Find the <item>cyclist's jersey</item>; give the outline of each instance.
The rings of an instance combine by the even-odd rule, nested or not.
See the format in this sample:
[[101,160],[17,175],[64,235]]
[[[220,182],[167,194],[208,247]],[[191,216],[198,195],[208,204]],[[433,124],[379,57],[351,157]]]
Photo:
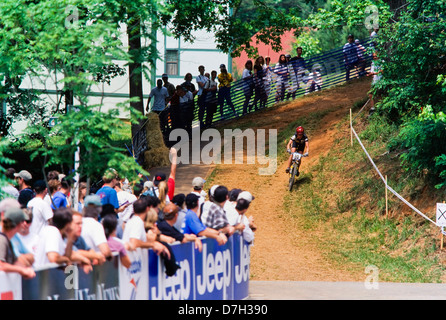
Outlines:
[[302,138],[298,139],[296,135],[293,135],[291,138],[292,142],[293,140],[292,147],[292,148],[296,148],[297,151],[301,153],[303,153],[305,149],[306,142],[308,142],[309,141],[307,135],[304,133],[302,137]]

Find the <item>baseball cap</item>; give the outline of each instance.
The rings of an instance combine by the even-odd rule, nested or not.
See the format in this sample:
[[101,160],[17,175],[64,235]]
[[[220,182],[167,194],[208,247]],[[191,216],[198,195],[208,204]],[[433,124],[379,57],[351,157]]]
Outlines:
[[205,182],[205,180],[203,178],[199,177],[195,177],[192,182],[192,186],[197,188],[202,189]]
[[145,187],[143,188],[147,188],[149,189],[153,187],[153,182],[151,181],[145,181],[143,186]]
[[108,168],[104,173],[104,178],[108,179],[112,180],[110,179],[118,178],[118,172],[113,168]]
[[210,192],[210,194],[213,198],[215,190],[218,186],[219,188],[219,185],[215,185],[211,187]]
[[220,68],[226,68],[225,64],[220,64]]
[[25,180],[25,181],[29,181],[32,180],[32,175],[26,170],[22,170],[18,173],[14,173],[15,178],[16,177],[19,177]]
[[4,218],[7,219],[9,219],[12,223],[14,227],[18,225],[20,223],[24,221],[28,218],[25,214],[23,210],[19,208],[12,207],[12,208],[7,209],[4,214]]
[[102,206],[102,204],[101,199],[99,195],[91,194],[93,195],[87,195],[84,200],[84,206],[86,207],[90,205],[90,204],[93,205],[98,206]]
[[166,179],[166,175],[163,173],[157,173],[154,177],[153,183],[155,186],[159,186],[158,185],[161,181],[165,181]]
[[46,189],[44,188],[47,188],[45,181],[41,180],[37,180],[33,185],[33,189],[37,192],[41,192],[42,191]]
[[244,199],[250,202],[256,198],[249,192],[247,191],[243,191],[238,195],[237,200],[242,199]]
[[162,73],[162,78],[168,78],[168,76],[165,72],[163,75]]

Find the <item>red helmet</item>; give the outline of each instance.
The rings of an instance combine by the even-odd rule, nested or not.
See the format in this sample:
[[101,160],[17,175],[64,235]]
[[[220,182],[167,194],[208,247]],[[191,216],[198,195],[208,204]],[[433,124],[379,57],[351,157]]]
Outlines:
[[296,128],[296,134],[304,134],[304,128],[301,126],[300,126]]

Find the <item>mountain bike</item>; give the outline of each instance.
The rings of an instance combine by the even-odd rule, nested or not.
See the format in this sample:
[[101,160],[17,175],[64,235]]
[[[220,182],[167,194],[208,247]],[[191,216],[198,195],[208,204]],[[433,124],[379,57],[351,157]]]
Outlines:
[[[300,173],[299,170],[301,162],[301,158],[303,157],[307,157],[309,153],[302,154],[297,152],[293,152],[295,153],[292,153],[292,163],[290,168],[289,177],[289,191],[292,191],[293,185],[295,184],[296,180]],[[290,151],[287,152],[291,153]]]

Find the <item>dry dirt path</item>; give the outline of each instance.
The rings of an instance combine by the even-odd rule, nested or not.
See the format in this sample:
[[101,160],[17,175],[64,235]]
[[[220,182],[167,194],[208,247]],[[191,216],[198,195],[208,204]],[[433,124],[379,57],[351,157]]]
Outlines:
[[[253,215],[258,226],[254,245],[251,251],[251,280],[317,281],[363,281],[365,277],[363,270],[346,266],[333,265],[326,257],[323,251],[318,245],[318,237],[317,232],[307,231],[295,223],[291,224],[286,218],[287,210],[283,205],[284,197],[287,192],[287,177],[284,172],[286,167],[286,163],[279,163],[275,174],[267,176],[259,176],[257,165],[219,164],[212,176],[212,184],[226,185],[228,189],[237,188],[250,191],[255,197],[247,215]],[[301,98],[285,105],[265,110],[256,114],[251,114],[237,121],[237,126],[248,126],[254,129],[260,128],[269,129],[283,129],[290,121],[317,111],[330,110],[321,121],[321,126],[312,132],[310,137],[310,157],[304,159],[301,170],[305,171],[317,162],[320,156],[328,152],[334,137],[335,131],[334,126],[347,115],[355,102],[367,96],[367,92],[370,88],[370,82],[366,79]],[[285,148],[284,141],[278,141],[278,149]],[[299,214],[299,208],[294,208],[294,213]]]

